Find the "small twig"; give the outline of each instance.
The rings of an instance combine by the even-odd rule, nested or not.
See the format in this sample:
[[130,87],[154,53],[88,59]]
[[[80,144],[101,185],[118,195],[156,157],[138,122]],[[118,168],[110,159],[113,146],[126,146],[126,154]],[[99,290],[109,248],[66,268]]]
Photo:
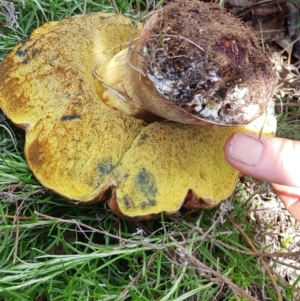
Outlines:
[[[17,217],[14,215],[4,215],[0,214],[0,218],[3,219],[5,218],[13,220]],[[26,220],[33,221],[34,219],[33,217],[27,216],[19,216],[18,219],[21,220]],[[40,218],[43,219],[45,218]]]
[[285,262],[279,261],[281,260],[273,259],[273,261],[277,263],[291,268],[296,270],[300,270],[300,267],[294,266],[296,265],[289,264]]
[[[199,45],[188,38],[184,37],[185,36],[177,35],[167,34],[163,37],[165,38],[170,37],[181,39],[182,39],[193,45],[202,51],[204,51],[204,49]],[[161,35],[157,35],[158,34],[154,35],[151,35],[151,37],[161,37]]]
[[[267,273],[270,278],[272,284],[275,290],[277,296],[277,300],[280,301],[282,301],[283,300],[276,282],[273,276],[270,268],[264,260],[264,259],[260,257],[259,260],[261,263],[264,269]],[[244,232],[234,221],[232,217],[228,214],[226,214],[226,217],[229,221],[240,233],[244,238],[246,242],[252,251],[258,253],[258,251],[252,242],[249,238]]]

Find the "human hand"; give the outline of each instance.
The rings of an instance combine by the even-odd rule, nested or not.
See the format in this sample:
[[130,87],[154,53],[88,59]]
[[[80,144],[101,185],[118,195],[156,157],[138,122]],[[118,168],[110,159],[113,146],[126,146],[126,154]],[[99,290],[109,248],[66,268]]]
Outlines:
[[270,182],[278,195],[291,215],[300,221],[300,142],[281,138],[261,136],[254,134],[240,132],[233,135],[228,139],[225,145],[225,156],[229,163],[235,168],[244,174],[252,177]]

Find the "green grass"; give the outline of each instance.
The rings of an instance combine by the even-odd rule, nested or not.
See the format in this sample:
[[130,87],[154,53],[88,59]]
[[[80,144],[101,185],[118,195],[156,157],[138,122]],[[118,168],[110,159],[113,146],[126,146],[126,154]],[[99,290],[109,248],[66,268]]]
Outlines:
[[[230,206],[187,214],[181,211],[176,217],[170,218],[162,216],[156,221],[139,222],[122,220],[113,215],[105,203],[84,206],[71,204],[41,186],[28,168],[23,154],[24,140],[24,132],[15,127],[1,114],[0,134],[0,300],[23,300],[146,300],[239,300],[246,300],[233,285],[259,299],[278,300],[270,279],[265,273],[257,257],[253,256],[245,240],[233,224],[224,216],[228,211],[236,222],[251,239],[255,240],[254,234],[255,224],[249,217],[245,207],[253,196],[246,191],[242,183],[238,185]],[[96,11],[113,11],[115,6],[123,14],[140,17],[147,6],[147,1],[116,1],[112,4],[108,1],[92,1],[74,0],[65,1],[57,0],[51,1],[25,0],[25,8],[22,1],[13,1],[18,17],[17,21],[12,28],[5,27],[4,1],[0,2],[0,61],[17,42],[28,37],[31,31],[43,23],[52,20],[59,20],[75,14]],[[277,278],[277,282],[284,300],[293,300],[294,290]]]

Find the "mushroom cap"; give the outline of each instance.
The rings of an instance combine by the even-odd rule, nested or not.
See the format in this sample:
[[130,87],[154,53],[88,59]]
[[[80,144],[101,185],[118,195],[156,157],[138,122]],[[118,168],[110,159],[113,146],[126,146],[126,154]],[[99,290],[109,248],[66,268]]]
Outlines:
[[191,208],[211,208],[232,194],[240,174],[226,162],[223,152],[225,141],[233,132],[244,131],[262,132],[272,135],[276,128],[276,122],[273,116],[262,116],[248,126],[230,127],[218,127],[214,125],[200,126],[184,124],[168,121],[161,121],[148,124],[141,120],[126,115],[104,104],[101,97],[106,89],[92,74],[93,67],[102,57],[104,69],[108,60],[125,48],[141,30],[141,25],[119,14],[98,13],[90,15],[80,15],[58,22],[50,22],[35,30],[28,41],[19,43],[0,64],[0,105],[5,114],[18,126],[26,130],[25,154],[29,167],[41,184],[73,202],[88,203],[107,199],[113,211],[121,216],[144,218],[164,212],[171,214],[179,210],[184,204]]

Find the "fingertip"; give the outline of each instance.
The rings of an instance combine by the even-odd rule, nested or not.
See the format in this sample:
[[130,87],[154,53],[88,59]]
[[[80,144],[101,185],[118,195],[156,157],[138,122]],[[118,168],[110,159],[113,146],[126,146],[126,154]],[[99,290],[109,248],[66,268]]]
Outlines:
[[230,137],[226,143],[225,148],[225,155],[227,160],[234,168],[247,175],[263,180],[274,183],[296,187],[300,187],[300,142],[286,139],[264,136],[260,136],[257,134],[239,132]]
[[225,155],[228,161],[236,166],[235,162],[239,164],[250,166],[255,166],[259,161],[263,153],[263,149],[264,149],[263,145],[259,140],[257,136],[252,134],[248,133],[239,132],[229,137],[230,138],[226,141],[225,148]]
[[276,194],[279,196],[285,207],[292,216],[299,221],[300,221],[300,188],[296,187],[292,187],[284,185],[280,185],[273,183],[272,182],[272,186]]

